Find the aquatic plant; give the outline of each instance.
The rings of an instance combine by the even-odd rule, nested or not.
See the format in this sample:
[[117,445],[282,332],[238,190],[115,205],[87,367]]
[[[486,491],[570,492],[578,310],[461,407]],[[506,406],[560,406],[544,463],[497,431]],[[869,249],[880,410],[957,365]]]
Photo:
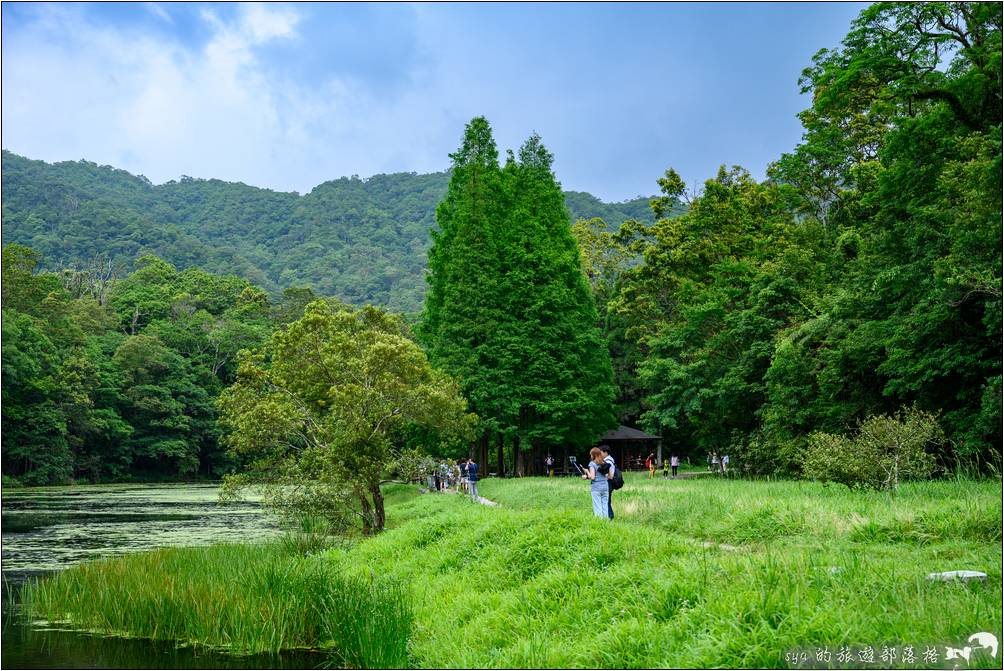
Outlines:
[[219,545],[203,548],[173,548],[83,564],[25,587],[22,599],[30,617],[96,631],[223,648],[235,654],[275,653],[289,648],[330,648],[335,665],[355,667],[402,667],[407,665],[407,644],[412,618],[407,591],[380,577],[345,575],[329,562],[288,553],[280,545]]

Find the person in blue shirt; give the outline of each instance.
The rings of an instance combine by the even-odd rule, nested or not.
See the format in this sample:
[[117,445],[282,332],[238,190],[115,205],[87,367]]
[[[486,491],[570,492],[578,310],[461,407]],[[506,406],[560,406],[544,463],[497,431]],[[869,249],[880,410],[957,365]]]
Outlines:
[[480,498],[477,491],[478,471],[478,466],[470,457],[467,462],[467,466],[466,471],[467,473],[468,487],[473,501],[479,502]]
[[593,447],[590,452],[590,460],[587,470],[582,474],[582,478],[591,480],[591,493],[594,516],[609,519],[609,466],[604,460],[600,449]]

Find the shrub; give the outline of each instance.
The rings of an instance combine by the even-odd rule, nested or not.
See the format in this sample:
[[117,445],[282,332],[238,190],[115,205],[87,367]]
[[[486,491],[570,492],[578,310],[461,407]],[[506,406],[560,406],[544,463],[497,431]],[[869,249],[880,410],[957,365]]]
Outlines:
[[933,472],[934,459],[927,449],[942,443],[945,437],[934,416],[913,408],[902,410],[891,416],[884,415],[874,416],[860,423],[854,436],[850,437],[817,432],[810,435],[802,463],[804,475],[808,478],[828,482],[837,482],[854,489],[896,490],[900,480],[926,478]]
[[729,453],[732,472],[739,472],[748,477],[760,477],[769,476],[778,477],[789,476],[798,472],[802,440],[774,438],[762,432],[757,432],[747,438],[737,433],[733,435]]

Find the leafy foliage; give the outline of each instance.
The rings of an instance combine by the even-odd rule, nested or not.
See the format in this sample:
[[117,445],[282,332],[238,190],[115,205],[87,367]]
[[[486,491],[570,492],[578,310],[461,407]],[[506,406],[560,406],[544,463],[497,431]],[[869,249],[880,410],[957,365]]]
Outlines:
[[802,114],[804,142],[769,168],[770,180],[759,185],[739,168],[724,169],[691,198],[689,210],[675,219],[664,215],[673,197],[685,197],[682,181],[670,170],[659,182],[665,200],[652,201],[658,219],[651,227],[627,222],[615,238],[644,261],[622,271],[610,307],[626,320],[620,350],[636,343],[643,420],[685,451],[732,451],[750,473],[773,473],[794,469],[811,433],[841,434],[869,415],[888,415],[904,405],[939,414],[948,438],[936,456],[943,462],[1000,463],[1001,280],[1001,14],[999,6],[959,3],[879,3],[862,11],[840,49],[819,51],[801,78],[802,90],[813,94],[813,106]]
[[[146,253],[156,255],[178,268],[199,267],[215,275],[237,275],[274,295],[291,286],[310,286],[316,293],[357,305],[375,304],[400,313],[418,313],[426,290],[423,277],[437,203],[443,198],[450,178],[449,173],[377,175],[364,180],[354,176],[325,182],[305,195],[281,193],[237,183],[187,178],[155,186],[143,177],[85,161],[49,164],[2,152],[3,234],[7,241],[30,245],[55,269],[91,266],[97,259],[120,268]],[[574,218],[600,216],[617,223],[629,218],[648,219],[647,198],[641,197],[621,203],[604,203],[587,193],[568,192],[564,200]]]
[[226,443],[235,454],[255,460],[243,477],[231,481],[233,489],[249,485],[264,487],[273,506],[287,513],[322,515],[344,527],[350,514],[359,518],[364,534],[382,531],[385,522],[381,481],[400,449],[393,442],[395,428],[409,423],[447,433],[467,434],[473,418],[465,413],[465,402],[453,380],[432,368],[420,347],[408,338],[402,320],[371,307],[355,311],[316,300],[308,306],[303,318],[276,332],[264,349],[242,354],[235,384],[224,391],[219,400],[222,423],[227,430]]
[[884,415],[871,417],[861,423],[853,437],[817,432],[810,434],[803,462],[803,471],[807,478],[844,484],[850,489],[861,488],[896,491],[901,480],[922,479],[930,475],[934,467],[934,460],[931,451],[943,441],[943,434],[934,416],[912,408],[889,416]]
[[159,477],[217,476],[234,465],[219,445],[214,398],[234,379],[237,351],[261,344],[274,329],[265,292],[234,276],[220,277],[192,268],[179,272],[164,260],[148,255],[137,260],[135,271],[119,281],[82,281],[79,273],[38,273],[39,254],[16,244],[3,248],[3,474],[33,485],[84,479],[95,481]]

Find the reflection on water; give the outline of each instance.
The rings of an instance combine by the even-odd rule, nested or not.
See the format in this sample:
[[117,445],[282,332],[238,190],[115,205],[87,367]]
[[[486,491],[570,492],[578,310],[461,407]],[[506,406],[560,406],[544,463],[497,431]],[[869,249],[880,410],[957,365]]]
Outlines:
[[4,489],[3,496],[2,552],[0,559],[4,573],[14,570],[56,570],[85,560],[169,546],[195,546],[226,542],[251,542],[275,536],[278,530],[263,515],[257,500],[223,504],[218,502],[218,485],[121,485],[54,488]]
[[222,668],[315,668],[323,665],[325,654],[301,650],[278,656],[234,657],[204,649],[180,648],[168,642],[102,637],[81,633],[33,628],[25,621],[15,599],[19,586],[27,579],[91,559],[143,551],[166,546],[196,546],[227,542],[253,542],[278,536],[278,530],[255,500],[223,504],[218,502],[218,485],[117,485],[50,488],[4,489],[2,499],[2,551],[0,555],[4,583],[2,649],[2,668]]
[[177,647],[169,642],[103,637],[73,632],[32,629],[20,622],[5,622],[3,633],[3,658],[2,665],[4,669],[290,669],[323,668],[325,655],[308,651],[294,651],[280,655],[230,656],[209,650],[187,647]]

